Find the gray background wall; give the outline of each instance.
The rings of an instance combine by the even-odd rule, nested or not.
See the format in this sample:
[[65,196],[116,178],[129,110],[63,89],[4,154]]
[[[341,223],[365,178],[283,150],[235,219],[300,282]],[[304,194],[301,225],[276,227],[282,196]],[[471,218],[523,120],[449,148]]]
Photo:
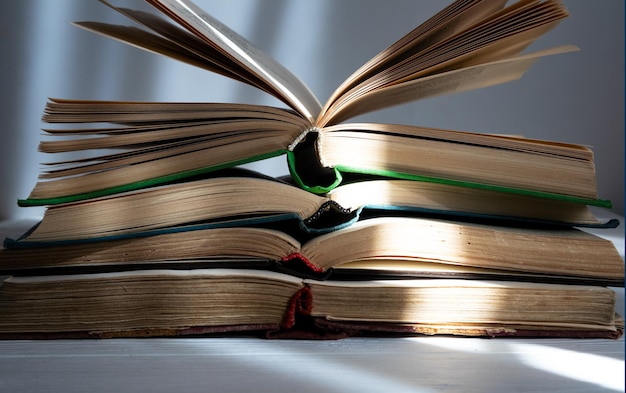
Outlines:
[[[67,22],[79,20],[93,20],[128,23],[97,1],[71,0],[21,0],[0,2],[0,91],[2,95],[0,139],[0,219],[41,215],[41,208],[17,208],[16,199],[26,197],[36,181],[40,163],[46,158],[37,152],[41,126],[40,117],[47,97],[124,100],[208,101],[239,101],[279,105],[274,99],[236,82],[79,30]],[[576,44],[582,51],[541,60],[521,81],[476,91],[424,100],[360,117],[356,120],[402,123],[461,130],[513,134],[585,144],[595,148],[600,196],[614,201],[616,213],[624,214],[624,5],[623,0],[563,0],[573,15],[530,48],[541,49],[564,44]],[[413,0],[196,0],[199,5],[276,58],[308,84],[322,102],[353,71],[375,54],[446,5],[448,0],[417,1]],[[284,160],[280,158],[261,163],[256,168],[274,175],[287,174]],[[119,0],[115,4],[138,8],[146,7],[141,1]]]

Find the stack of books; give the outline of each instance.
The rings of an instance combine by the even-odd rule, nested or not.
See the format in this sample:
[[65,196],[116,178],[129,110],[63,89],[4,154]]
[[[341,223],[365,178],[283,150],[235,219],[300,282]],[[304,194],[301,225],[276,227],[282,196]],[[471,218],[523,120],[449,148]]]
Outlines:
[[[140,28],[82,21],[76,26],[251,84],[281,100],[289,109],[238,103],[116,102],[50,99],[43,115],[49,138],[40,143],[41,152],[77,155],[48,165],[22,206],[47,206],[42,220],[21,237],[6,239],[0,254],[0,274],[12,275],[0,285],[0,338],[129,337],[232,334],[250,334],[268,337],[325,338],[381,334],[446,334],[467,336],[620,337],[624,321],[615,311],[615,293],[608,287],[624,285],[624,262],[611,242],[578,229],[582,227],[615,227],[618,221],[597,221],[589,206],[610,208],[611,202],[598,198],[592,150],[581,145],[404,125],[345,122],[357,115],[431,96],[480,88],[517,79],[539,58],[575,50],[571,45],[522,55],[525,48],[569,15],[558,0],[521,0],[507,7],[504,0],[457,0],[363,65],[322,106],[301,81],[242,37],[187,0],[147,0],[166,17],[104,4],[137,22]],[[283,155],[291,175],[277,179],[239,167],[243,164]]]

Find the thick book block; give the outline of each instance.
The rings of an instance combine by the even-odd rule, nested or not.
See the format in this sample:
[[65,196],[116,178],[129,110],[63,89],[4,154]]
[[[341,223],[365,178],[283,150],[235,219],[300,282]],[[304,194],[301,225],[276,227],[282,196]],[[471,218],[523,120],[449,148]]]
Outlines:
[[6,279],[0,288],[0,338],[85,338],[173,336],[251,332],[269,337],[316,338],[338,338],[351,335],[386,334],[452,334],[469,336],[588,337],[618,338],[623,332],[623,318],[614,314],[615,293],[607,287],[468,280],[319,281],[298,279],[284,274],[254,270],[195,269],[187,271],[161,270],[89,275],[16,277]]
[[283,221],[269,221],[261,225],[246,225],[239,221],[208,227],[200,225],[150,232],[119,238],[39,242],[12,242],[9,249],[0,249],[0,274],[30,275],[95,272],[160,268],[192,269],[213,267],[250,268],[279,271],[301,277],[348,280],[374,278],[471,278],[623,286],[624,263],[614,245],[609,241],[577,229],[557,227],[514,227],[435,219],[384,216],[364,219],[351,225],[325,234],[303,236],[296,226]]

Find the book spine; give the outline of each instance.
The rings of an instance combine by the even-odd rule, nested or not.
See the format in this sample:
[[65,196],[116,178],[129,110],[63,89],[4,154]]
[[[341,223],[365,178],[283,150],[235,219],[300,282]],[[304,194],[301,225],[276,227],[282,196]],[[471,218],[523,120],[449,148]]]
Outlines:
[[286,329],[290,329],[296,326],[297,320],[299,316],[310,316],[312,309],[312,299],[311,288],[307,286],[304,286],[292,296],[288,305],[282,322],[281,323],[281,328]]

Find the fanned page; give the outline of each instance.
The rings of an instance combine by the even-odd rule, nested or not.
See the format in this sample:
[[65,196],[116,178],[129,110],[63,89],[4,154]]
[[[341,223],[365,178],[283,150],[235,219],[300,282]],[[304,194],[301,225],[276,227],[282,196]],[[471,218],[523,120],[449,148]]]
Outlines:
[[306,85],[284,67],[255,47],[247,40],[217,20],[188,0],[146,0],[151,4],[191,31],[211,44],[216,46],[234,61],[258,75],[262,79],[269,83],[276,91],[278,96],[282,97],[296,110],[312,122],[321,110],[321,105]]
[[539,58],[579,50],[574,46],[568,45],[502,60],[470,66],[430,75],[380,88],[365,90],[349,94],[335,101],[336,107],[319,121],[324,124],[333,123],[339,123],[359,115],[421,99],[445,94],[456,93],[478,89],[513,81],[520,79]]
[[391,65],[393,62],[407,58],[410,54],[418,52],[435,42],[457,34],[493,12],[503,8],[507,0],[482,1],[478,0],[466,0],[464,1],[455,1],[422,24],[418,26],[399,40],[381,52],[357,70],[338,87],[329,99],[322,111],[322,115],[327,111],[330,104],[335,102],[339,97],[345,94],[358,83]]
[[104,4],[150,29],[157,34],[132,26],[121,26],[98,22],[73,22],[74,25],[85,30],[102,35],[151,52],[166,56],[209,71],[214,72],[253,86],[272,94],[273,92],[264,81],[260,80],[224,55],[216,48],[209,45],[192,34],[164,19],[151,13],[123,8],[116,7],[105,1],[99,0]]
[[288,70],[248,41],[188,0],[146,0],[190,32],[185,31],[149,13],[115,7],[101,0],[112,8],[152,30],[155,34],[138,29],[93,22],[79,22],[77,26],[213,71],[254,86],[275,96],[296,110],[313,125],[320,128],[328,124],[336,124],[356,115],[432,96],[480,88],[517,79],[530,67],[536,58],[574,49],[570,47],[537,53],[529,57],[512,59],[531,43],[558,24],[568,13],[558,0],[521,0],[503,9],[506,0],[457,0],[370,60],[346,80],[333,94],[323,108],[307,86]]
[[[442,87],[438,87],[432,92],[420,90],[414,86],[409,86],[401,90],[404,94],[394,91],[387,94],[386,89],[395,88],[417,81],[422,78],[452,71],[509,59],[517,55],[534,41],[557,25],[561,20],[569,15],[559,0],[538,1],[534,0],[522,0],[496,12],[502,2],[487,2],[496,8],[486,8],[484,2],[477,1],[464,11],[453,13],[448,19],[435,16],[434,20],[443,19],[440,26],[430,30],[419,27],[365,65],[340,86],[323,108],[317,123],[318,127],[337,123],[357,114],[412,101],[432,95],[462,91],[510,81],[518,78],[532,63],[522,61],[511,75],[500,77],[488,74],[480,77],[487,80],[476,85],[476,75],[483,71],[475,69],[452,78],[453,82],[463,84],[473,72],[473,82],[459,88],[450,85],[450,79],[442,75]],[[368,105],[349,115],[341,114],[348,106],[370,94],[378,94],[380,90],[384,93],[378,100],[370,99]],[[449,8],[467,3],[460,1],[452,4]],[[429,20],[424,24],[428,27],[433,22]],[[388,97],[392,97],[392,103],[387,102]],[[386,60],[382,54],[389,56]]]
[[107,154],[107,150],[96,150],[88,156],[49,164],[30,194],[29,201],[21,200],[20,205],[62,203],[145,187],[283,154],[296,137],[308,126],[308,122],[294,112],[279,108],[238,104],[204,103],[159,103],[87,101],[53,99],[48,103],[43,118],[45,122],[76,125],[87,122],[110,123],[110,127],[47,129],[45,131],[56,138],[71,136],[72,140],[49,140],[40,142],[40,150],[47,153],[88,151],[94,149],[113,148],[122,150]]

